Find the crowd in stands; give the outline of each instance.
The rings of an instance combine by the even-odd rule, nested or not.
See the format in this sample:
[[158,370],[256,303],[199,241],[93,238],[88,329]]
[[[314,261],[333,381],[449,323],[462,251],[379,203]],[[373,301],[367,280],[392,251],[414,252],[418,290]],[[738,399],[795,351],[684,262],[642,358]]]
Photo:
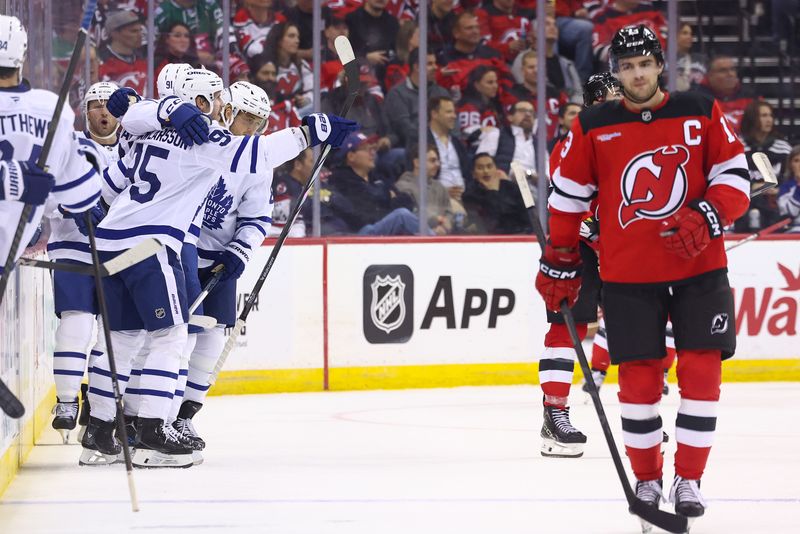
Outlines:
[[[322,7],[321,102],[314,102],[313,55],[313,0],[231,0],[231,20],[225,20],[221,0],[156,0],[155,4],[155,76],[169,62],[183,62],[222,72],[223,50],[228,49],[230,81],[247,80],[265,89],[273,104],[269,132],[300,124],[300,117],[315,109],[338,114],[346,97],[342,70],[332,42],[340,35],[348,35],[360,64],[359,95],[349,115],[364,127],[328,160],[321,185],[321,225],[323,234],[397,235],[419,233],[419,217],[426,217],[432,235],[531,232],[522,202],[509,175],[511,162],[521,164],[535,189],[537,138],[544,135],[549,150],[568,130],[581,108],[583,83],[592,73],[607,70],[610,40],[617,29],[630,24],[647,24],[666,42],[667,28],[664,2],[637,0],[548,0],[545,11],[545,66],[537,63],[536,0],[429,0],[428,55],[424,60],[427,78],[428,117],[419,117],[418,100],[421,64],[417,50],[421,37],[416,20],[419,0],[327,0]],[[682,22],[678,35],[677,90],[699,90],[716,98],[748,152],[765,151],[781,180],[781,187],[754,200],[750,211],[733,226],[736,231],[752,232],[788,216],[794,219],[790,228],[800,232],[800,148],[793,148],[775,127],[772,107],[742,86],[735,58],[719,55],[709,58],[695,51],[694,27]],[[91,76],[148,93],[146,42],[147,0],[99,0],[92,32]],[[312,168],[312,157],[309,151],[277,171],[273,186],[278,231]],[[419,206],[418,143],[427,145],[427,206]],[[536,124],[537,72],[546,70],[546,125]],[[61,64],[68,57],[74,33],[56,27],[53,50]],[[292,235],[308,235],[312,219],[311,210],[305,210]],[[428,139],[418,139],[419,120],[428,120]],[[78,0],[57,3],[79,14]],[[230,29],[227,42],[222,28]]]

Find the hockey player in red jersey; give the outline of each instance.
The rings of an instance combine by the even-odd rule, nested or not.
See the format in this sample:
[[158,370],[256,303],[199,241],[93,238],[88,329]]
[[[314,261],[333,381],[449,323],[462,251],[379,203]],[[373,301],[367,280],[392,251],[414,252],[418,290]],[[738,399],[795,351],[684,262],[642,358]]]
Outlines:
[[665,94],[658,85],[665,64],[659,40],[651,30],[642,25],[620,29],[611,41],[611,65],[623,86],[624,100],[598,105],[581,113],[565,141],[560,167],[555,170],[549,204],[551,233],[535,285],[552,311],[564,300],[574,305],[580,288],[581,261],[578,247],[581,219],[596,196],[603,237],[600,241],[600,270],[603,279],[602,300],[612,363],[618,363],[623,437],[637,482],[636,496],[655,507],[662,500],[662,423],[659,415],[666,320],[671,317],[678,356],[677,374],[681,398],[676,424],[675,478],[669,495],[677,513],[689,517],[703,516],[705,505],[699,486],[713,441],[721,379],[721,361],[735,352],[734,306],[727,275],[722,228],[743,214],[748,205],[750,185],[743,149],[715,101],[695,93]]
[[[568,458],[582,456],[587,437],[571,425],[567,404],[573,376],[576,353],[562,315],[548,309],[547,316],[550,327],[544,341],[545,349],[538,363],[539,379],[544,397],[544,420],[541,432],[543,441],[540,451],[543,456]],[[582,260],[582,278],[583,282],[578,300],[572,310],[581,339],[587,335],[588,323],[596,321],[601,282],[598,272],[598,262],[596,253],[593,249],[598,237],[596,219],[591,216],[591,210],[587,208],[586,218],[581,224],[580,256]],[[608,73],[592,75],[584,86],[584,103],[587,108],[595,103],[620,97],[618,81]],[[559,166],[563,146],[559,141],[549,156],[551,173]]]

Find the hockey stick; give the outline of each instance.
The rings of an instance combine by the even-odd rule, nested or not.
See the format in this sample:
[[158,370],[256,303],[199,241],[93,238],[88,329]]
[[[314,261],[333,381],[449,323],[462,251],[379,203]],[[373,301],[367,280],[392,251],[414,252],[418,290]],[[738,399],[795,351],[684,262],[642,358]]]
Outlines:
[[[582,346],[571,311],[565,299],[560,305],[560,311],[564,319],[575,349],[580,366],[586,382],[618,476],[623,488],[629,507],[629,512],[637,516],[646,522],[673,533],[683,533],[687,531],[688,523],[687,518],[661,510],[657,507],[652,507],[636,497],[626,473],[606,415],[599,396],[599,392],[593,380],[590,367]],[[534,199],[521,168],[516,164],[512,163],[512,172],[521,194],[541,250],[544,255],[546,239],[535,208]]]
[[783,228],[791,223],[792,219],[787,217],[776,223],[750,235],[725,247],[725,251],[727,252],[736,248],[746,243],[750,242],[759,238],[759,237],[773,233]]
[[[42,150],[36,163],[38,167],[45,169],[63,107],[67,99],[73,76],[82,49],[96,8],[97,0],[87,0],[87,4],[67,71],[60,90],[53,116],[48,126],[48,130]],[[25,204],[17,224],[0,277],[0,303],[2,303],[7,285],[15,265],[16,254],[21,242],[26,227],[34,212],[34,205]],[[21,403],[0,380],[0,408],[10,416],[18,419],[24,415],[24,407]]]
[[109,363],[109,367],[116,408],[117,432],[122,445],[132,509],[133,512],[138,512],[139,508],[135,485],[134,484],[132,463],[126,427],[123,413],[122,398],[119,387],[118,377],[112,343],[106,303],[104,295],[103,283],[101,279],[99,255],[97,250],[94,230],[91,214],[87,211],[85,215],[95,275],[95,287],[97,300],[101,318],[103,331]]
[[193,313],[200,305],[205,299],[208,295],[216,286],[219,282],[221,278],[224,267],[215,271],[213,275],[206,283],[201,292],[189,308],[189,314]]
[[754,152],[751,156],[753,162],[763,179],[762,185],[753,187],[751,185],[751,198],[759,195],[770,189],[777,187],[778,181],[773,168],[767,156],[762,152]]
[[[99,265],[99,272],[101,277],[106,277],[117,273],[142,261],[157,253],[163,245],[156,239],[149,238],[144,241],[114,258]],[[95,273],[93,266],[68,263],[62,263],[39,260],[24,258],[20,258],[18,263],[24,266],[55,270],[93,276]]]
[[[288,234],[298,215],[300,210],[317,178],[324,162],[331,150],[329,143],[324,143],[320,154],[312,169],[311,177],[305,185],[297,202],[290,214],[265,265],[238,318],[219,358],[212,374],[209,379],[209,384],[213,385],[227,358],[235,346],[238,337],[265,281]],[[335,41],[335,47],[346,74],[346,79],[347,96],[340,115],[346,117],[358,93],[359,81],[359,69],[350,42],[346,36],[338,36]]]

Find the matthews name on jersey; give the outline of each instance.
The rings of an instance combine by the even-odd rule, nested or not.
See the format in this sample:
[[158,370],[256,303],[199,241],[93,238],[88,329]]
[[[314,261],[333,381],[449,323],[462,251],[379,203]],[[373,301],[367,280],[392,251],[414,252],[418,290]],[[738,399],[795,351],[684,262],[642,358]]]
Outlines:
[[[32,219],[26,228],[21,243],[29,243],[43,214],[56,210],[59,205],[70,212],[83,212],[96,203],[100,196],[100,182],[96,171],[79,152],[80,147],[73,128],[74,114],[67,105],[62,111],[46,166],[55,177],[55,185],[46,205],[36,209]],[[0,89],[0,158],[36,161],[40,155],[58,97],[50,91],[30,88],[28,81],[24,81],[16,87]],[[0,258],[6,258],[23,206],[20,202],[2,201],[0,212]],[[17,251],[18,259],[24,247]]]
[[681,280],[714,270],[725,268],[727,263],[722,239],[714,239],[703,253],[690,260],[682,260],[666,249],[659,236],[661,221],[672,215],[692,200],[704,198],[713,204],[722,218],[730,223],[745,210],[749,201],[750,182],[742,144],[733,133],[719,106],[714,100],[695,93],[665,94],[665,99],[656,107],[635,112],[628,109],[622,101],[610,101],[582,111],[564,142],[560,164],[553,172],[554,191],[549,200],[551,215],[551,240],[554,246],[577,247],[579,221],[594,197],[598,198],[598,219],[601,227],[600,252],[600,269],[604,281],[626,283],[655,283]]

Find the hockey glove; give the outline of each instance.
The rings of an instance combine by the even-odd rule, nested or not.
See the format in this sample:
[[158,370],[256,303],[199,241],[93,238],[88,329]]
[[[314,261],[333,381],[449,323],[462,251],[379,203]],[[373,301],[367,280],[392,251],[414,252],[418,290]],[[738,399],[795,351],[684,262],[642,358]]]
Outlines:
[[141,96],[137,94],[133,88],[123,87],[118,89],[110,96],[106,106],[110,114],[117,118],[119,118],[126,113],[131,103],[135,103],[141,101]]
[[325,142],[334,148],[338,148],[349,134],[360,129],[360,125],[357,122],[333,115],[318,113],[314,113],[304,117],[302,120],[303,129],[306,133],[311,147],[318,145]]
[[594,216],[589,216],[581,221],[580,230],[580,237],[586,241],[590,245],[595,244],[599,238],[599,224],[597,218]]
[[249,257],[246,249],[235,242],[230,242],[217,261],[224,266],[220,279],[221,282],[229,280],[236,280],[242,275]]
[[106,214],[105,209],[98,203],[87,210],[80,212],[73,212],[67,211],[60,207],[59,210],[64,217],[73,220],[78,229],[81,234],[88,237],[88,228],[86,222],[86,214],[88,213],[91,218],[93,227],[96,228],[98,224],[102,221]]
[[17,201],[36,206],[43,205],[54,185],[54,177],[38,167],[32,162],[24,161],[9,160],[0,162],[0,200]]
[[723,222],[714,206],[710,201],[703,199],[696,199],[662,222],[660,235],[664,240],[666,249],[685,259],[691,259],[700,254],[710,243],[711,239],[720,238],[723,234]]
[[544,255],[540,261],[540,268],[536,278],[535,287],[541,295],[548,310],[556,312],[560,310],[561,302],[566,299],[569,306],[573,306],[577,300],[581,284],[581,277],[582,265],[580,255],[577,248],[567,251],[559,251],[555,249],[548,243],[545,249]]
[[168,108],[168,115],[170,123],[174,127],[182,141],[189,146],[201,145],[209,140],[209,121],[198,107],[192,104],[186,103],[181,103],[171,109]]

